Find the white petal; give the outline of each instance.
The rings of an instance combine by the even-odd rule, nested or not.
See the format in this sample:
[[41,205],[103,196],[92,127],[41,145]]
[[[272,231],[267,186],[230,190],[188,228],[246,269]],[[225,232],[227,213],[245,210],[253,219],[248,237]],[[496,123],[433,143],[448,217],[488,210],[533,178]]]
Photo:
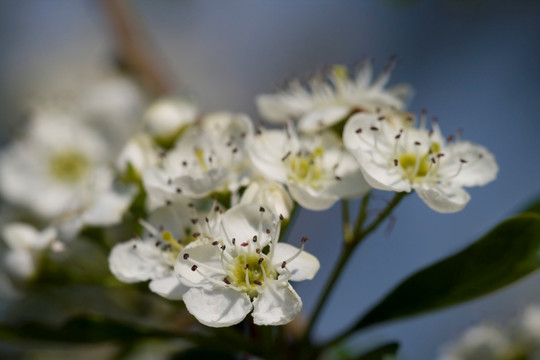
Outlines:
[[248,145],[247,151],[253,165],[265,178],[280,182],[286,181],[287,177],[285,169],[282,159],[288,152],[297,150],[291,148],[291,141],[289,141],[285,132],[280,130],[264,130],[263,133],[253,138]]
[[166,202],[178,197],[175,189],[167,184],[168,178],[166,173],[159,169],[152,168],[143,171],[142,179],[144,187],[147,193],[147,210],[151,211],[166,204]]
[[183,295],[189,288],[184,285],[180,281],[175,275],[171,275],[166,277],[152,280],[149,284],[150,290],[157,294],[170,300],[181,300]]
[[4,259],[4,263],[9,273],[20,279],[27,279],[34,275],[37,271],[35,259],[30,252],[22,250],[14,250],[6,252]]
[[116,161],[116,167],[120,172],[125,173],[128,168],[128,164],[132,166],[135,171],[140,174],[145,169],[157,165],[159,161],[159,156],[150,136],[146,134],[138,134],[129,140],[122,150]]
[[210,290],[199,288],[191,288],[184,294],[183,299],[187,309],[190,313],[196,317],[198,321],[205,325],[212,327],[224,327],[233,325],[242,321],[251,310],[253,306],[248,295],[231,289],[226,288]]
[[198,109],[191,103],[179,98],[166,98],[164,99],[160,99],[150,106],[144,116],[145,125],[150,134],[161,136],[172,136],[180,129],[185,126],[194,122],[198,114]]
[[111,251],[109,258],[109,267],[112,273],[121,281],[127,283],[132,283],[165,277],[170,275],[173,271],[172,267],[167,262],[161,250],[148,242],[132,240],[115,245]]
[[290,109],[286,106],[284,106],[283,102],[280,97],[272,94],[264,94],[256,97],[256,103],[258,110],[262,117],[273,123],[283,123],[290,118]]
[[260,325],[282,325],[291,322],[298,314],[301,310],[302,306],[302,301],[298,295],[288,283],[284,283],[278,280],[274,280],[268,283],[259,293],[253,302],[254,310],[252,314],[255,324]]
[[244,192],[240,202],[242,204],[250,204],[261,205],[272,210],[276,214],[281,214],[284,218],[289,219],[294,203],[286,189],[278,183],[263,181],[255,181],[257,182],[252,182]]
[[288,186],[291,196],[303,207],[307,209],[316,211],[320,210],[324,210],[330,208],[339,198],[338,196],[327,194],[324,192],[315,190],[311,188],[300,185],[289,183]]
[[[235,237],[240,243],[252,239],[254,235],[260,235],[259,231],[265,232],[267,228],[270,229],[270,233],[268,237],[277,239],[279,236],[280,227],[274,225],[278,223],[277,217],[271,211],[267,210],[261,213],[259,205],[251,204],[240,204],[230,209],[222,215],[222,225],[225,237],[230,240]],[[261,247],[265,245],[263,241],[268,236],[263,236],[263,239],[260,239],[261,243]],[[259,228],[261,221],[262,219],[262,224]]]
[[224,184],[230,172],[225,168],[221,167],[217,167],[203,173],[201,177],[186,176],[181,176],[173,180],[173,186],[180,188],[183,195],[190,197],[199,198],[203,197],[220,188]]
[[350,106],[331,106],[326,108],[320,109],[316,109],[303,116],[298,122],[298,131],[305,133],[312,133],[331,126],[335,124],[346,117],[346,116],[350,111]]
[[[223,281],[225,274],[221,264],[219,247],[202,240],[198,240],[188,245],[182,250],[177,258],[174,269],[176,274],[180,280],[184,282],[189,286],[193,286],[197,285],[201,286],[214,287],[214,284],[206,278],[211,278],[218,281]],[[197,262],[198,266],[196,272],[191,269],[195,265],[193,261]]]
[[451,146],[451,150],[455,157],[466,160],[468,162],[463,164],[461,170],[458,175],[451,179],[452,183],[467,187],[472,186],[479,186],[487,184],[495,179],[498,171],[498,167],[494,157],[485,147],[468,142],[460,141]]
[[457,212],[463,209],[470,199],[470,195],[463,189],[458,187],[452,187],[454,188],[439,186],[437,187],[433,186],[421,185],[415,189],[419,197],[432,209],[441,213],[450,213]]
[[[311,280],[320,268],[320,264],[317,258],[311,254],[305,251],[303,251],[290,262],[286,263],[286,268],[290,271],[290,276],[289,280],[294,281]],[[273,261],[276,268],[280,269],[282,262],[294,256],[298,253],[299,249],[287,243],[278,243],[274,249]]]
[[84,212],[83,217],[84,223],[89,225],[106,226],[115,224],[121,221],[122,217],[129,207],[137,191],[136,187],[127,186],[123,187],[111,188],[97,195],[91,207]]
[[47,242],[42,241],[45,240],[34,227],[25,223],[15,222],[17,223],[10,223],[5,225],[2,231],[2,235],[7,245],[12,249],[30,250],[43,248],[50,243],[51,239]]

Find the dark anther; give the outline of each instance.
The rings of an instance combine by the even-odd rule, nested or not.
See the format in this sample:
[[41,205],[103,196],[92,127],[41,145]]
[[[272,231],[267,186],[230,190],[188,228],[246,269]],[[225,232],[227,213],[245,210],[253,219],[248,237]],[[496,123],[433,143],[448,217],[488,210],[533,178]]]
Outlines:
[[200,236],[201,234],[198,232],[196,232],[191,235],[195,238],[196,238]]
[[197,265],[193,265],[191,268],[192,271],[196,271],[198,267]]
[[398,162],[399,164],[398,159],[394,159],[394,165],[397,166],[398,166]]
[[227,285],[230,285],[230,282],[226,276],[223,280]]
[[301,238],[301,242],[304,243],[308,240],[308,237],[305,236]]
[[249,243],[245,242],[240,245],[243,247],[245,247],[249,245],[247,244]]
[[194,225],[198,223],[199,220],[195,218],[193,218],[192,220],[191,218],[191,223]]
[[259,209],[260,212],[265,212],[265,208],[261,206]]
[[260,281],[256,280],[255,280],[252,282],[255,283],[257,285],[261,286],[262,284]]
[[262,257],[258,259],[258,264],[260,264],[264,261],[264,257],[263,259]]
[[281,160],[284,161],[291,155],[291,151],[288,151],[282,158]]
[[370,130],[374,131],[378,131],[380,129],[376,128],[378,127],[372,126],[371,125]]
[[462,158],[459,159],[461,163],[467,163],[467,160],[466,160]]
[[184,258],[185,260],[189,258],[189,254],[187,253],[186,252],[183,256],[183,260]]
[[362,128],[359,128],[355,130],[355,134],[356,133],[358,134],[362,132]]
[[252,239],[252,240],[254,243],[257,242],[257,235],[254,235]]
[[271,230],[269,229],[267,229],[265,230],[266,234],[270,234]]
[[285,268],[287,263],[285,262],[287,261],[283,261],[281,265],[281,268]]

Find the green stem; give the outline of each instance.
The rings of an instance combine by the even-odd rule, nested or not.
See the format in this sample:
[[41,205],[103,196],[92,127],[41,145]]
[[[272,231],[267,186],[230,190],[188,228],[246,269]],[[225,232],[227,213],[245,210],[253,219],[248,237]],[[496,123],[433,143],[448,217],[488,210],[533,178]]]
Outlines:
[[[358,221],[355,227],[355,234],[354,241],[352,244],[353,249],[359,244],[385,220],[391,213],[400,202],[408,193],[404,192],[399,192],[401,193],[396,193],[385,209],[380,213],[376,220],[373,221],[365,230],[361,230],[362,223],[358,227]],[[321,351],[334,345],[338,343],[349,336],[355,332],[354,327],[350,327],[340,334],[331,339],[318,347]],[[362,215],[363,211],[362,211],[359,218],[359,220]],[[350,255],[347,256],[347,260]],[[362,207],[363,210],[366,208]]]
[[[359,216],[355,224],[355,228],[351,239],[348,241],[346,233],[344,233],[345,244],[343,250],[331,275],[316,305],[315,309],[307,326],[303,336],[300,341],[301,344],[306,344],[308,343],[315,324],[326,303],[327,299],[331,293],[344,268],[357,246],[387,218],[407,193],[396,193],[385,209],[379,215],[365,230],[361,230],[366,217],[370,194],[366,194],[363,199]],[[344,226],[348,219],[344,218]],[[325,347],[319,347],[320,351]],[[343,214],[348,215],[348,211]]]
[[341,202],[342,218],[342,225],[343,237],[346,243],[350,242],[351,239],[352,241],[353,234],[351,231],[350,225],[349,204],[348,200],[342,200]]
[[367,207],[371,198],[371,191],[364,196],[362,200],[359,214],[355,224],[353,236],[357,236],[360,232],[363,226],[367,216]]
[[334,286],[340,275],[342,270],[347,263],[349,259],[353,252],[355,246],[352,242],[348,244],[345,244],[344,249],[339,258],[337,264],[332,273],[319,299],[315,309],[307,326],[302,339],[301,342],[307,342],[310,336],[314,326],[325,304],[328,297],[332,291]]

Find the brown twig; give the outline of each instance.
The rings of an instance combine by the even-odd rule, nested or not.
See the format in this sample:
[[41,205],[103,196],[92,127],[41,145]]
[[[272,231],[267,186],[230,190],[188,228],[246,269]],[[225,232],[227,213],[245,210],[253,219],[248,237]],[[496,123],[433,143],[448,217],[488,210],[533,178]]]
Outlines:
[[164,69],[165,68],[155,55],[156,53],[151,47],[150,43],[143,33],[136,18],[136,14],[130,6],[128,2],[123,0],[100,0],[103,9],[109,21],[116,43],[117,55],[120,61],[126,68],[129,71],[139,78],[142,83],[153,95],[158,96],[169,94],[174,88],[171,78]]

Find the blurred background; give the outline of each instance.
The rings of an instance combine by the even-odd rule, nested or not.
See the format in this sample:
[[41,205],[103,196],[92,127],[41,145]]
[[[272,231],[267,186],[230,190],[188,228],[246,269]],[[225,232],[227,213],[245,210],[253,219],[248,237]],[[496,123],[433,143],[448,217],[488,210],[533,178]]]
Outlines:
[[[335,290],[317,327],[316,337],[323,339],[345,327],[411,273],[468,245],[496,224],[517,211],[540,194],[540,2],[531,0],[491,1],[269,1],[235,0],[220,2],[207,0],[161,1],[130,1],[155,54],[177,86],[177,93],[193,97],[205,112],[227,110],[247,113],[256,121],[260,120],[254,104],[255,95],[272,91],[284,80],[293,76],[303,77],[334,63],[351,64],[370,56],[379,72],[393,54],[399,57],[390,84],[408,82],[416,91],[408,109],[417,113],[423,108],[438,119],[445,135],[463,129],[463,138],[484,145],[494,153],[500,168],[498,179],[485,187],[471,189],[472,200],[464,210],[456,214],[446,215],[433,212],[415,196],[411,196],[395,211],[395,224],[388,235],[383,228],[360,247]],[[2,0],[0,5],[0,141],[4,145],[20,124],[25,106],[30,99],[44,98],[71,87],[113,61],[115,43],[101,2],[89,0]],[[497,293],[450,309],[370,328],[352,341],[359,347],[392,340],[401,341],[401,355],[408,360],[434,359],[444,344],[457,338],[464,329],[481,321],[499,322],[518,316],[527,304],[540,302],[540,274],[533,274],[524,280]],[[340,209],[336,206],[327,212],[301,211],[289,241],[297,243],[304,234],[310,238],[306,249],[320,258],[321,270],[313,281],[295,285],[303,300],[305,313],[309,314],[339,252],[341,238]],[[390,195],[379,191],[373,205],[383,207]]]

